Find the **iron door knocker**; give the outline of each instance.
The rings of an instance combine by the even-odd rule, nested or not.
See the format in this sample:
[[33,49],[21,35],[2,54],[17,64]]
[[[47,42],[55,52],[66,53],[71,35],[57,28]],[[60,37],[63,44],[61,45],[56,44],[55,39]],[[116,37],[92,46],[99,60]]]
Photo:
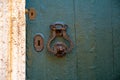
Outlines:
[[[50,25],[51,33],[50,39],[49,39],[47,44],[47,48],[50,53],[52,53],[58,57],[61,57],[66,55],[66,53],[70,52],[72,50],[73,46],[73,42],[72,41],[67,34],[66,31],[68,27],[66,24],[56,23],[52,25]],[[70,43],[70,47],[69,47],[63,42],[59,42],[59,41],[54,44],[52,48],[50,46],[51,42],[57,37],[62,37]]]

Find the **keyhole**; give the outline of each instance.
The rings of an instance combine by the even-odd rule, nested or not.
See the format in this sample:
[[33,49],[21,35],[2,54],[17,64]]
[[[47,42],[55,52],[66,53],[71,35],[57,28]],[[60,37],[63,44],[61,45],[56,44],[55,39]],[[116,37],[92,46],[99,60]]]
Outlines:
[[38,46],[40,46],[40,40],[38,40]]
[[31,12],[31,16],[33,16],[33,12]]

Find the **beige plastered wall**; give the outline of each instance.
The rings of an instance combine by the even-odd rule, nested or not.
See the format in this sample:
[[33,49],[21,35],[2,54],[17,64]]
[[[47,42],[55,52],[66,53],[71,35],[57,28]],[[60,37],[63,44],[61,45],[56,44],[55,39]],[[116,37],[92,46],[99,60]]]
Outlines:
[[0,0],[0,80],[25,80],[25,0]]

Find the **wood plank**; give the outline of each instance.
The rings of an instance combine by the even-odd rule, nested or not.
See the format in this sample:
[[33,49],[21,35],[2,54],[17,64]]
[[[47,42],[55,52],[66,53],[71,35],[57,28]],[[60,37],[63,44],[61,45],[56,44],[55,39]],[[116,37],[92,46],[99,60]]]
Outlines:
[[120,1],[118,0],[112,0],[112,20],[113,34],[113,46],[114,56],[113,54],[114,60],[114,80],[120,80]]
[[[47,42],[49,38],[50,32],[50,30],[49,25],[57,21],[59,22],[63,22],[67,24],[69,26],[68,29],[67,33],[69,34],[71,39],[75,42],[75,37],[74,20],[74,13],[73,4],[73,0],[66,1],[62,0],[50,0],[52,1],[46,0],[40,0],[32,1],[29,0],[28,3],[27,8],[33,7],[35,8],[37,12],[37,16],[35,20],[32,21],[28,20],[27,21],[28,26],[27,29],[27,63],[31,63],[29,64],[27,64],[27,78],[33,80],[75,80],[77,79],[76,74],[76,60],[75,47],[72,52],[68,54],[64,57],[62,58],[58,58],[55,56],[50,55],[47,50],[46,47]],[[38,52],[34,51],[34,48],[32,47],[33,43],[32,42],[33,38],[36,33],[42,33],[44,37],[44,49],[42,52]]]
[[112,9],[111,11],[111,0],[96,0],[95,9],[96,17],[95,15],[96,21],[95,19],[96,23],[95,22],[96,26],[96,68],[97,66],[96,71],[96,79],[99,80],[113,80],[113,53],[112,38],[112,29],[111,20],[112,22],[111,18],[112,14],[111,16]]
[[113,55],[112,38],[112,34],[111,17],[111,1],[109,0],[89,0],[83,1],[81,0],[77,0],[76,3],[76,13],[77,17],[76,18],[76,33],[77,47],[78,67],[78,79],[85,80],[112,80],[113,78]]
[[96,80],[95,71],[96,67],[95,63],[96,51],[95,53],[96,46],[95,35],[96,37],[95,30],[95,21],[94,17],[95,15],[94,10],[93,12],[95,6],[94,5],[95,2],[92,0],[76,0],[75,4],[76,6],[75,5],[76,10],[75,8],[76,15],[75,13],[76,19],[75,18],[76,22],[75,24],[76,30],[76,39],[77,43],[76,41],[77,48],[76,46],[77,50],[76,48],[77,52],[77,67],[78,75],[77,73],[78,79],[79,80]]

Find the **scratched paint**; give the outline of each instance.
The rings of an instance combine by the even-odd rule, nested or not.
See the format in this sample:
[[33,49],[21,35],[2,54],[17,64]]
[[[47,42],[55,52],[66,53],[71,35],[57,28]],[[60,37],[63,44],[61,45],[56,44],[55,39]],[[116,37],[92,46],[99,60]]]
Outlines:
[[0,0],[0,46],[1,44],[0,49],[0,80],[25,80],[25,6],[24,8],[25,4],[25,0]]

